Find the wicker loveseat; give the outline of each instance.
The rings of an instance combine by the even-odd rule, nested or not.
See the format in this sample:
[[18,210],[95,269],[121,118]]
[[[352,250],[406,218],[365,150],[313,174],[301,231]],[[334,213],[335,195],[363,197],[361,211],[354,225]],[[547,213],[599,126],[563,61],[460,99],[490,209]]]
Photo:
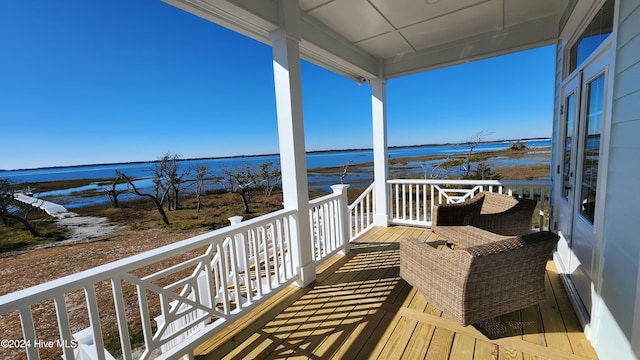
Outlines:
[[454,242],[466,233],[476,237],[491,235],[491,239],[495,240],[505,236],[515,236],[529,233],[532,229],[532,215],[538,201],[530,199],[522,199],[507,195],[488,192],[481,192],[474,197],[461,203],[443,204],[434,206],[432,226],[432,231],[441,236]]
[[462,325],[469,325],[539,303],[545,298],[545,266],[559,238],[556,234],[544,231],[513,237],[509,237],[496,241],[454,250],[447,248],[439,250],[421,241],[414,239],[401,239],[400,244],[400,276],[424,295],[428,302],[451,316]]

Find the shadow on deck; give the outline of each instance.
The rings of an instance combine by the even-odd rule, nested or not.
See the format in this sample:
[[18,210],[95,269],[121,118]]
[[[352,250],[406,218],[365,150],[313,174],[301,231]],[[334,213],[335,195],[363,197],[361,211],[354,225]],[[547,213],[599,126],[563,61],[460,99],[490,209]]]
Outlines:
[[403,227],[373,228],[352,244],[351,251],[347,256],[335,256],[319,266],[317,280],[307,288],[289,287],[277,299],[269,301],[252,311],[240,320],[196,349],[195,356],[200,359],[280,359],[287,358],[324,359],[479,359],[490,358],[527,359],[532,357],[552,359],[575,359],[598,358],[583,333],[553,262],[549,261],[547,268],[547,297],[543,303],[471,326],[463,327],[426,302],[423,296],[399,277],[399,238],[411,236],[438,244],[439,238],[428,230]]

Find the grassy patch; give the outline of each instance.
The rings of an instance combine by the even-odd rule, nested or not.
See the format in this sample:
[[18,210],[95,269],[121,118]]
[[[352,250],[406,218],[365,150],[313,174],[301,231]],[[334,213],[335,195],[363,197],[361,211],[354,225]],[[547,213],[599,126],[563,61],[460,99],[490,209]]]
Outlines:
[[[143,198],[121,202],[120,208],[112,208],[104,205],[81,208],[77,212],[89,216],[105,216],[112,222],[129,226],[133,230],[143,230],[153,228],[166,228],[174,230],[218,229],[230,225],[229,218],[235,216],[243,216],[243,220],[245,220],[264,215],[283,208],[283,199],[281,191],[275,191],[269,198],[258,192],[252,193],[252,200],[250,206],[251,214],[244,214],[241,200],[238,194],[224,193],[213,193],[201,196],[201,210],[197,213],[197,202],[195,196],[191,196],[181,199],[179,210],[166,211],[170,224],[164,225],[154,204],[149,200]],[[311,196],[316,197],[326,194],[326,192],[313,190]]]
[[53,181],[45,182],[34,182],[16,183],[16,187],[24,189],[30,188],[32,192],[39,193],[57,190],[61,190],[75,188],[92,184],[96,183],[101,186],[109,184],[114,180],[111,178],[107,178],[103,179],[84,179],[62,180]]
[[500,167],[494,170],[501,174],[503,179],[514,180],[529,180],[548,179],[550,175],[550,164],[539,164],[537,165],[515,166],[510,166]]
[[42,235],[39,237],[33,237],[28,230],[26,230],[22,224],[16,221],[10,221],[9,226],[0,226],[0,253],[23,248],[29,246],[40,245],[61,239],[63,235],[63,231],[55,225],[55,221],[47,216],[38,214],[31,219],[31,222]]

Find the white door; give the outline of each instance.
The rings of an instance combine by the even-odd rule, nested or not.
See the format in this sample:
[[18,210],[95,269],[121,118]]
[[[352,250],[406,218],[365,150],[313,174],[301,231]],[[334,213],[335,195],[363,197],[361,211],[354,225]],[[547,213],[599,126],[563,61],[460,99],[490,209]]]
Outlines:
[[596,236],[597,219],[596,214],[600,205],[598,193],[599,177],[603,176],[600,172],[600,164],[603,159],[600,151],[607,91],[609,62],[605,53],[602,57],[593,61],[566,81],[562,89],[563,100],[559,133],[561,141],[558,147],[558,164],[557,173],[555,206],[557,225],[556,229],[561,237],[558,247],[558,257],[587,313],[591,313],[593,279],[596,278],[597,266],[595,262],[597,249]]
[[560,196],[555,196],[555,202],[554,206],[556,215],[557,225],[556,229],[562,240],[558,244],[558,252],[561,261],[565,268],[565,272],[570,273],[569,264],[571,249],[571,244],[573,216],[573,211],[576,165],[577,152],[576,145],[578,117],[580,113],[580,94],[582,83],[582,72],[578,72],[571,78],[567,80],[562,88],[562,102],[560,112],[560,128],[558,133],[560,140],[557,149],[558,166],[556,170],[558,181],[555,182],[556,187],[553,191]]

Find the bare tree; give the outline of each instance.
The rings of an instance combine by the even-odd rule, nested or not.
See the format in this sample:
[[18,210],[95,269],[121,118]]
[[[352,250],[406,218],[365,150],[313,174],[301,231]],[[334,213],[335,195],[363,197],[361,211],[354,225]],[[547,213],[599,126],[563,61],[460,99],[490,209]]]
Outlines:
[[9,225],[11,219],[20,222],[34,237],[38,237],[41,235],[38,231],[30,222],[29,217],[36,207],[31,205],[23,204],[15,200],[14,194],[16,193],[10,180],[8,179],[0,179],[0,221],[5,225]]
[[204,187],[207,177],[211,175],[211,171],[209,167],[205,166],[198,166],[194,168],[195,174],[194,185],[195,183],[195,192],[197,200],[197,212],[199,213],[201,209],[201,195],[204,189]]
[[4,226],[9,224],[9,218],[8,214],[10,210],[11,205],[14,201],[14,191],[12,188],[10,180],[6,179],[0,179],[0,220]]
[[118,190],[117,185],[123,181],[122,177],[121,177],[116,170],[116,176],[108,187],[103,188],[103,190],[110,200],[113,208],[118,208],[119,206],[118,196],[127,191],[124,190]]
[[275,165],[271,162],[267,162],[259,165],[260,168],[259,173],[259,177],[258,182],[262,185],[265,197],[271,197],[274,187],[280,182],[281,178],[281,172],[279,167],[277,164]]
[[247,214],[251,213],[250,207],[251,197],[251,191],[260,186],[261,183],[258,171],[254,168],[248,165],[240,166],[233,169],[223,168],[222,172],[224,176],[223,184],[227,192],[238,194],[241,197],[244,209],[244,213]]
[[[458,145],[466,147],[464,155],[451,156],[444,160],[434,165],[431,172],[431,178],[437,178],[460,177],[464,179],[495,179],[500,178],[500,175],[492,172],[486,162],[487,157],[475,152],[476,148],[485,141],[485,138],[492,133],[485,131],[480,131],[473,135],[465,142]],[[426,177],[426,170],[424,167],[425,175]]]
[[155,171],[154,184],[159,190],[167,194],[168,200],[168,209],[179,209],[179,193],[191,185],[184,180],[189,175],[190,171],[186,170],[180,171],[179,166],[180,155],[167,152],[155,165]]
[[161,217],[165,225],[171,224],[170,223],[167,216],[163,208],[163,204],[167,196],[168,192],[166,191],[161,191],[161,187],[157,183],[156,179],[154,177],[155,190],[155,194],[150,194],[141,192],[135,185],[134,181],[129,177],[125,174],[119,171],[116,171],[116,174],[120,177],[125,180],[128,185],[128,190],[129,192],[142,197],[146,197],[152,200]]
[[349,166],[354,162],[351,160],[348,161],[348,162],[342,165],[342,170],[340,176],[340,183],[343,184],[344,184],[344,179],[349,175],[348,170]]
[[481,160],[475,156],[474,151],[491,133],[486,131],[480,131],[474,134],[462,145],[465,145],[467,149],[466,154],[460,166],[463,171],[463,177],[468,178],[471,172],[472,168],[472,164]]

